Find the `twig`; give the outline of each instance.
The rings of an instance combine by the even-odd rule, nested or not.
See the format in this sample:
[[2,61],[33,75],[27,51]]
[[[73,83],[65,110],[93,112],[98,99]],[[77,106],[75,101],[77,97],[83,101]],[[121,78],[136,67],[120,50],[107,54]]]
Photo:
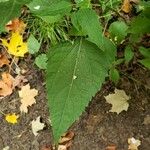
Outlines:
[[138,84],[143,85],[145,88],[150,90],[150,87],[147,85],[146,85],[134,78],[125,73],[121,72],[120,71],[121,74],[132,80]]

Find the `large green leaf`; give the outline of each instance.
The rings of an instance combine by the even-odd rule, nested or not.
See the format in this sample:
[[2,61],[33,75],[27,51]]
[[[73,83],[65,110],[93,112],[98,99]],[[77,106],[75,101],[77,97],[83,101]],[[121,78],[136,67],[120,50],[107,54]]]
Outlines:
[[56,1],[52,0],[33,0],[28,6],[32,13],[33,13],[39,16],[49,16],[64,15],[66,13],[70,12],[71,8],[71,4],[70,0],[54,0]]
[[101,46],[102,42],[103,44],[103,39],[102,28],[98,19],[98,17],[94,10],[90,9],[86,8],[88,9],[81,9],[77,12],[73,13],[72,17],[71,18],[73,24],[76,29],[81,32],[81,31],[88,35],[88,40],[94,43],[99,47],[102,49]]
[[[52,122],[54,137],[55,141],[57,141],[61,134],[66,131],[69,126],[80,116],[84,109],[88,104],[94,94],[99,90],[107,75],[108,69],[115,57],[110,51],[102,51],[94,44],[88,41],[80,39],[82,40],[76,40],[73,44],[69,43],[65,43],[61,44],[51,49],[48,55],[47,81],[47,88],[48,98],[50,110],[50,118]],[[109,48],[113,51],[115,49],[112,47]],[[110,58],[109,54],[111,56],[111,60]]]
[[28,3],[32,0],[6,0],[8,1],[4,1],[0,2],[0,32],[5,31],[5,26],[7,22],[15,18],[16,17],[20,16],[21,8],[23,5]]

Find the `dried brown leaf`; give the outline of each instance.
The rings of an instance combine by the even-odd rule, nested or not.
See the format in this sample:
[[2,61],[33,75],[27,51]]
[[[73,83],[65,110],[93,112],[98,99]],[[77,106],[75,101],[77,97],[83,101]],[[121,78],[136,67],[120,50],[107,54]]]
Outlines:
[[68,133],[64,133],[64,136],[63,134],[59,140],[59,144],[62,144],[67,142],[73,139],[74,135],[75,135],[74,132],[70,131],[66,132]]
[[112,144],[112,145],[107,146],[105,150],[116,150],[117,146],[116,148],[116,145]]
[[43,146],[42,146],[40,150],[53,150],[51,145],[45,145]]
[[2,80],[0,80],[0,96],[3,97],[7,96],[11,94],[13,90],[13,84],[14,78],[8,73],[4,72],[3,74],[2,72]]
[[126,13],[130,13],[132,8],[132,6],[130,2],[130,0],[124,0],[122,5],[121,10]]
[[21,20],[17,18],[11,21],[6,25],[6,29],[9,31],[17,32],[22,33],[24,32],[26,25],[27,24],[23,24],[25,23]]
[[0,67],[3,67],[5,65],[9,65],[10,62],[5,54],[0,54]]
[[13,88],[14,87],[18,86],[16,87],[22,87],[24,83],[28,82],[28,80],[24,78],[26,77],[22,75],[17,75],[14,80],[13,84]]

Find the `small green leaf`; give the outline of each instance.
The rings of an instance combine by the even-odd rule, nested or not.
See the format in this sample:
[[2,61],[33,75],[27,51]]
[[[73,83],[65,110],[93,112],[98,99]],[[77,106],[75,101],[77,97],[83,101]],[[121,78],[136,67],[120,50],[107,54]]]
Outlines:
[[131,42],[138,42],[142,35],[146,33],[150,33],[150,19],[144,16],[138,15],[140,16],[138,16],[134,19],[131,21],[131,24],[129,30],[126,32],[131,33],[132,33],[130,39]]
[[114,64],[115,66],[120,64],[125,60],[122,58],[118,59],[114,62]]
[[69,31],[69,35],[74,36],[86,36],[86,34],[82,31],[77,30],[73,25]]
[[35,60],[35,64],[41,69],[46,69],[47,67],[47,63],[48,59],[46,54],[40,54],[42,55],[38,55]]
[[25,4],[29,3],[32,0],[7,0],[7,1],[5,0],[4,2],[4,0],[0,2],[0,32],[5,31],[5,25],[11,20],[19,16],[20,16],[21,11],[21,7]]
[[148,48],[140,47],[139,50],[142,55],[147,58],[150,58],[150,48]]
[[99,47],[101,48],[101,47],[103,40],[102,28],[99,21],[98,17],[94,10],[88,9],[82,9],[77,12],[73,13],[73,14],[71,18],[73,24],[76,29],[82,33],[84,33],[88,35],[88,40],[94,43]]
[[110,78],[115,84],[119,81],[120,77],[119,73],[117,69],[112,68],[111,70],[110,68],[109,76],[110,74]]
[[133,58],[134,54],[132,51],[131,46],[127,46],[125,49],[125,60],[127,63]]
[[109,30],[109,32],[111,36],[117,43],[121,43],[121,40],[122,42],[127,34],[127,32],[128,26],[124,23],[126,22],[121,21],[117,21],[115,22],[114,22],[110,25]]
[[76,3],[78,7],[83,8],[92,8],[91,1],[92,0],[75,0]]
[[140,16],[136,17],[136,18],[132,20],[131,25],[129,29],[129,32],[135,34],[140,34],[140,35],[145,33],[149,33],[150,31],[149,25],[150,23],[150,19],[146,17],[143,16]]
[[52,123],[55,142],[57,142],[59,138],[80,115],[88,104],[91,99],[100,88],[106,77],[110,66],[115,58],[115,55],[111,55],[111,60],[109,51],[102,51],[94,44],[88,41],[80,39],[82,40],[76,40],[73,44],[69,43],[63,43],[51,48],[48,54],[47,77],[47,88],[48,98],[50,110],[50,116]]
[[139,60],[140,63],[149,69],[150,69],[150,58],[146,58],[146,59]]
[[28,49],[30,54],[34,54],[38,52],[40,48],[40,44],[41,45],[35,37],[31,34],[27,42],[28,45]]

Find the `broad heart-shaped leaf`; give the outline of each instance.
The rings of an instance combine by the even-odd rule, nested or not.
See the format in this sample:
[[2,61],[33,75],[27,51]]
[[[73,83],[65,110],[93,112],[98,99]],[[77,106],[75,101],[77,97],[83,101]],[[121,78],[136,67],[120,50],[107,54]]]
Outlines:
[[21,7],[25,4],[29,3],[31,0],[6,0],[8,1],[0,2],[0,32],[5,31],[5,27],[6,23],[15,18],[19,16],[20,16],[21,11]]
[[71,4],[70,0],[33,0],[28,6],[32,13],[33,13],[39,16],[51,16],[64,15],[66,13],[70,12],[71,8]]
[[[62,133],[64,133],[73,122],[80,116],[84,109],[88,104],[94,94],[99,90],[107,75],[108,69],[112,62],[115,58],[114,51],[114,47],[111,45],[110,49],[106,49],[109,51],[102,51],[94,44],[88,41],[80,39],[81,40],[76,40],[73,44],[69,43],[63,43],[51,49],[48,55],[47,76],[47,88],[48,98],[50,110],[50,118],[52,122],[54,137],[56,143]],[[110,58],[111,55],[111,60]]]
[[102,28],[98,19],[98,17],[94,10],[86,8],[87,9],[81,9],[77,12],[73,13],[72,18],[71,16],[71,20],[75,28],[79,31],[83,31],[84,33],[88,35],[88,40],[94,43],[99,47],[102,49],[101,44],[102,42],[103,44],[103,39]]

